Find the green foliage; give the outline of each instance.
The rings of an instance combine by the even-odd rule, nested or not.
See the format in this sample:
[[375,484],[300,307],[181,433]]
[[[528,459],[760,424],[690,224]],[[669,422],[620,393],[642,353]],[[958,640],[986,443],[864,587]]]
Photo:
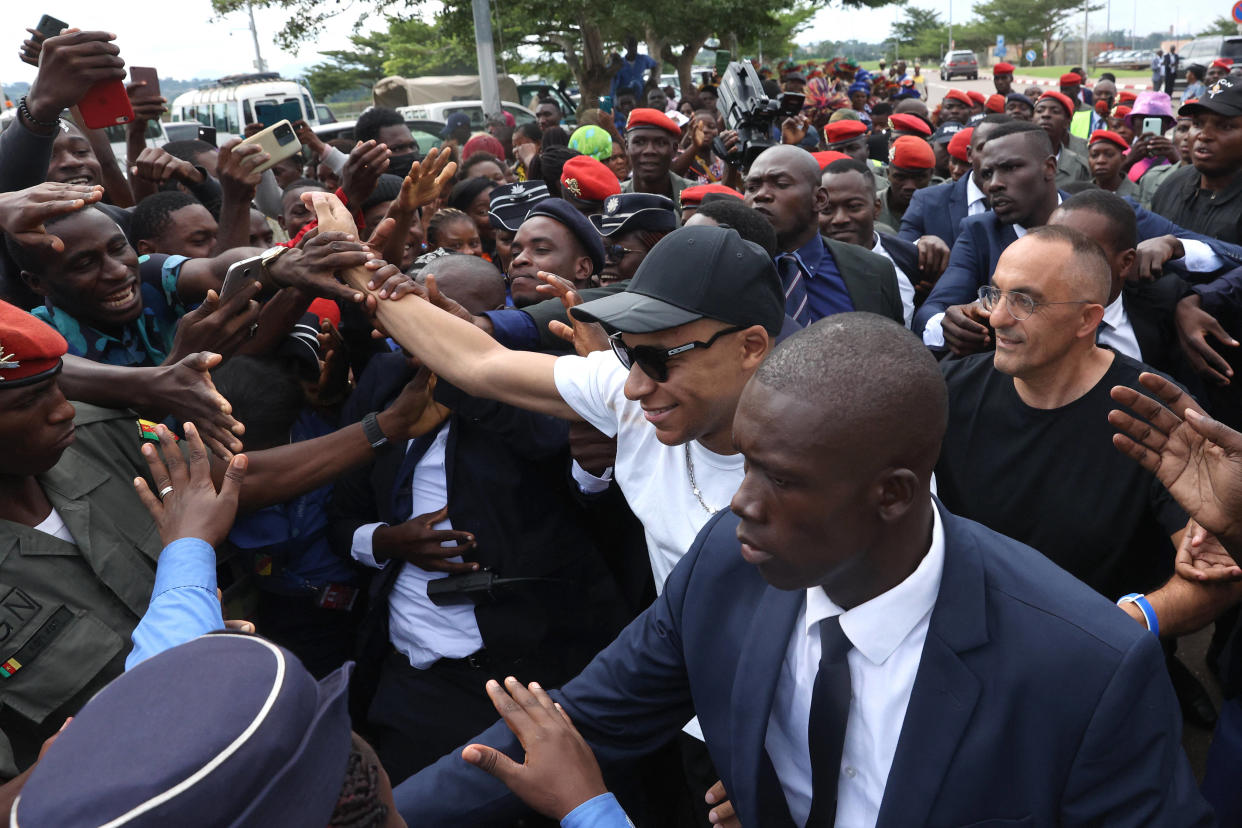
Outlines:
[[1223,35],[1237,35],[1239,31],[1238,24],[1229,17],[1222,15],[1215,18],[1206,29],[1198,33],[1198,36]]
[[309,67],[306,72],[306,79],[316,99],[325,99],[333,95],[362,86],[369,87],[384,76],[385,53],[389,38],[383,34],[352,34],[349,39],[355,48],[351,50],[331,50],[320,53],[329,59]]
[[417,18],[391,20],[387,40],[387,59],[382,62],[383,74],[406,76],[467,74],[477,72],[476,50],[472,31],[468,40],[444,26],[429,24]]

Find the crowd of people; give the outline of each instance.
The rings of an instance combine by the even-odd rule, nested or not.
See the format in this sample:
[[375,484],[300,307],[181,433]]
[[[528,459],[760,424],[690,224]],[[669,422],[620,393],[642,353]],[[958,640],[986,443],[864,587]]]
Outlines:
[[[1242,79],[1216,64],[1177,108],[1161,90],[1134,95],[1071,71],[1056,90],[1014,90],[1012,65],[994,66],[994,95],[952,88],[932,102],[916,65],[864,70],[847,60],[754,67],[768,97],[803,95],[801,111],[744,140],[719,105],[715,78],[676,94],[632,40],[615,60],[611,105],[566,114],[553,99],[536,100],[532,124],[497,115],[480,134],[454,114],[436,147],[420,147],[400,113],[372,106],[357,119],[353,139],[322,142],[304,122],[294,125],[303,151],[280,162],[241,138],[147,146],[142,135],[167,102],[134,82],[125,160],[77,112],[85,89],[127,77],[114,34],[73,29],[21,45],[38,76],[0,139],[0,438],[0,804],[13,826],[568,826],[1242,825],[1242,401],[1235,378],[1242,332]],[[1177,653],[1178,638],[1213,628],[1206,666],[1225,698],[1219,706]],[[1215,730],[1201,780],[1182,749],[1182,725]]]

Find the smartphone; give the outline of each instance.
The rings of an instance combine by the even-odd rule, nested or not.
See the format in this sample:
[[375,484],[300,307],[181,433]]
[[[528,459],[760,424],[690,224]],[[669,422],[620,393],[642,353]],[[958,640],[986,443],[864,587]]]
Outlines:
[[144,82],[143,97],[149,96],[156,97],[160,97],[160,84],[158,74],[156,69],[151,67],[130,66],[130,76],[131,82]]
[[134,113],[123,81],[119,79],[111,81],[101,81],[90,88],[78,104],[86,128],[96,129],[128,123],[134,120]]
[[64,29],[68,28],[68,24],[54,17],[45,14],[41,18],[35,29],[44,38],[55,36],[60,34]]
[[1141,133],[1147,133],[1159,136],[1163,134],[1163,122],[1161,117],[1144,117],[1142,125]]
[[716,74],[722,76],[725,74],[731,61],[731,52],[728,50],[718,49],[716,52]]
[[217,135],[215,127],[205,126],[200,126],[198,130],[198,139],[207,143],[214,147],[217,146]]
[[301,151],[301,144],[288,120],[282,120],[250,137],[243,140],[243,144],[257,144],[270,156],[269,160],[255,168],[259,172],[267,170],[280,161],[288,158]]
[[249,258],[235,263],[228,268],[219,293],[221,305],[246,285],[251,284],[256,281],[262,281],[261,262],[258,258]]

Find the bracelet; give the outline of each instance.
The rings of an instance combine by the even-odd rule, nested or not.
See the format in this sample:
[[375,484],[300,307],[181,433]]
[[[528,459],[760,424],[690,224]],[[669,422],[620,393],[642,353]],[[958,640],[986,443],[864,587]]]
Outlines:
[[59,120],[49,122],[40,120],[33,116],[27,105],[27,96],[21,96],[19,103],[19,115],[31,124],[44,129],[54,129],[58,128],[60,124]]
[[1119,607],[1127,603],[1133,603],[1138,606],[1144,617],[1148,630],[1158,638],[1159,636],[1159,623],[1157,615],[1153,607],[1144,594],[1138,593],[1131,593],[1124,596],[1116,602]]

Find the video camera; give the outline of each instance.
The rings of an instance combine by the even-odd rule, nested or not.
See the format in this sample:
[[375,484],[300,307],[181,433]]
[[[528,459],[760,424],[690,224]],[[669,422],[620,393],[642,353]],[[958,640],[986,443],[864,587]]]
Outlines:
[[802,109],[805,96],[797,93],[782,93],[777,100],[771,100],[764,94],[760,80],[752,64],[748,62],[733,61],[722,74],[718,89],[718,108],[724,120],[724,131],[735,130],[740,140],[740,147],[732,153],[727,152],[721,139],[717,136],[713,147],[717,155],[733,166],[748,169],[758,155],[777,142],[773,137],[773,127],[778,127],[785,119],[798,114]]

